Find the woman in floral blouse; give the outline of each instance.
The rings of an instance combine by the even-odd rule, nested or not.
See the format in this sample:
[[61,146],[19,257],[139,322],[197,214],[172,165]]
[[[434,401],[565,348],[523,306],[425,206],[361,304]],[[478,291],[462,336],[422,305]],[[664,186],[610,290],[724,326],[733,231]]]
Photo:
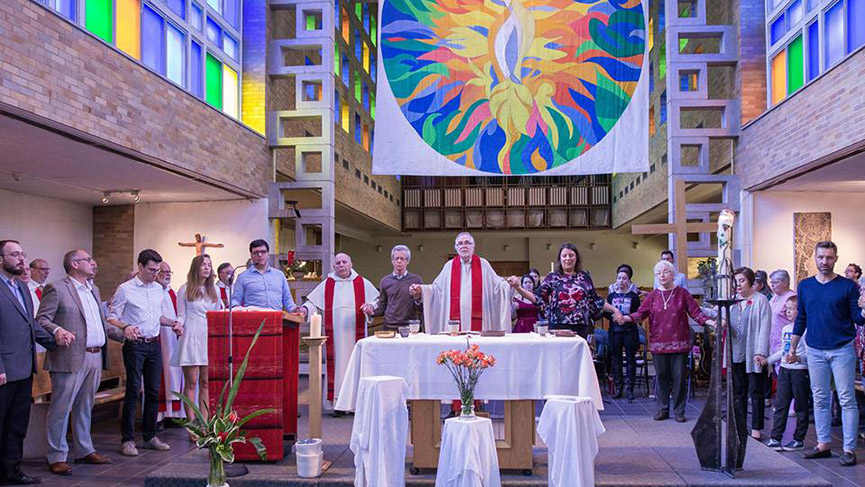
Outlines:
[[532,292],[523,288],[516,277],[508,279],[518,293],[528,300],[539,305],[543,309],[551,329],[566,329],[574,331],[585,339],[593,328],[594,318],[605,312],[612,314],[614,318],[622,316],[619,310],[607,303],[602,297],[598,296],[589,273],[583,270],[579,252],[573,244],[564,243],[559,250],[556,269],[546,277],[541,285]]

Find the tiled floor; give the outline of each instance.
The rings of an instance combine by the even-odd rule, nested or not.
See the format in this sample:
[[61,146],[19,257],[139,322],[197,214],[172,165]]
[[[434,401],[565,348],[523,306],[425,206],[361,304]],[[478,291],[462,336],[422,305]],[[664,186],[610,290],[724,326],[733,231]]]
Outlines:
[[[28,474],[42,477],[45,484],[60,487],[83,486],[105,487],[112,486],[143,486],[145,477],[150,473],[174,461],[178,457],[193,449],[183,429],[169,428],[158,436],[172,445],[171,452],[160,452],[141,450],[140,457],[130,458],[121,456],[117,450],[119,446],[119,426],[116,418],[107,418],[96,422],[93,427],[93,440],[98,450],[112,457],[114,464],[103,466],[74,465],[74,474],[68,477],[54,476],[48,472],[43,460],[27,460],[23,468]],[[860,442],[857,453],[862,463],[854,467],[841,467],[836,458],[821,460],[803,460],[799,453],[776,453],[787,457],[835,486],[865,486],[865,449]],[[610,401],[601,416],[606,420],[642,420],[654,414],[654,401],[638,396],[638,400],[632,404],[622,400]],[[347,428],[350,432],[351,418],[334,419],[325,416],[325,433],[344,434]],[[699,414],[706,390],[698,390],[698,397],[689,402],[687,412],[689,421],[686,425],[690,428]],[[812,448],[815,444],[813,424],[806,440],[806,448]],[[834,446],[840,446],[841,428],[833,428]],[[305,416],[305,391],[301,391],[301,411]],[[789,428],[785,440],[789,439],[794,421],[792,417],[788,423]],[[607,454],[602,446],[598,454],[599,461]],[[301,436],[306,425],[301,418]],[[307,385],[302,380],[301,389]],[[771,414],[771,409],[767,407],[767,414]]]

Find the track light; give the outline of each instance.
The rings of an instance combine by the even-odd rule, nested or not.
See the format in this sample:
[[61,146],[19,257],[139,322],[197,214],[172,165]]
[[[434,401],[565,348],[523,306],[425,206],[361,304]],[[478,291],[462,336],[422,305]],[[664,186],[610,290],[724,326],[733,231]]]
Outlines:
[[135,191],[131,191],[132,198],[135,203],[141,202],[140,201],[141,199],[139,190],[133,190]]
[[103,204],[108,204],[110,200],[109,198],[110,192],[104,192],[101,200]]

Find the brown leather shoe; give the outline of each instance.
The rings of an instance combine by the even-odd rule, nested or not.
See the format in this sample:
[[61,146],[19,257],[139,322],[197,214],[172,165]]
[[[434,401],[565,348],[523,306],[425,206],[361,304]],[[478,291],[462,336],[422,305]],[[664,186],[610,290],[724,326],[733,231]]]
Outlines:
[[67,476],[72,475],[72,469],[67,462],[57,462],[49,464],[49,469],[52,474],[58,475],[62,475]]
[[113,463],[109,457],[100,454],[96,452],[93,452],[88,455],[82,458],[76,459],[75,462],[77,464],[86,464],[97,465],[108,464]]

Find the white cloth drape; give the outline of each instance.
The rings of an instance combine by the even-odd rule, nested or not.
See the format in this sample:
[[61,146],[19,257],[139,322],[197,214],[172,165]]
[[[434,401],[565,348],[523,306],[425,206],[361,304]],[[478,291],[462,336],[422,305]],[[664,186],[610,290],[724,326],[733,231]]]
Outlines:
[[460,398],[453,379],[443,366],[435,365],[435,358],[442,351],[452,349],[464,350],[468,343],[477,344],[484,353],[495,357],[498,363],[486,371],[477,385],[475,398],[504,400],[541,399],[546,395],[559,394],[591,397],[597,409],[604,409],[590,350],[585,340],[579,337],[542,337],[533,333],[507,335],[503,337],[457,337],[422,334],[388,339],[369,337],[358,342],[351,356],[336,406],[338,410],[354,410],[359,382],[362,377],[389,375],[403,377],[408,385],[408,399],[450,400]]
[[[482,326],[484,330],[510,330],[511,312],[510,306],[513,295],[513,290],[504,278],[497,275],[486,259],[480,258],[483,288],[482,303]],[[428,331],[433,334],[444,330],[450,316],[451,298],[451,278],[452,260],[449,260],[431,285],[422,285],[424,318]],[[469,330],[471,325],[472,285],[470,264],[461,263],[460,302],[461,330]]]
[[403,378],[390,376],[376,376],[361,379],[359,386],[357,406],[349,446],[354,454],[355,470],[355,487],[403,487],[405,480],[405,463],[408,422],[408,413],[406,405],[406,395],[407,387]]
[[439,459],[435,487],[500,487],[501,482],[494,434],[491,419],[478,417],[470,420],[455,418],[447,419],[443,427]]
[[537,427],[538,434],[548,448],[548,477],[550,487],[594,487],[594,458],[598,451],[597,436],[605,431],[592,399],[587,397],[548,396]]
[[[180,418],[186,417],[183,407],[176,409],[172,402],[180,403],[180,400],[171,392],[183,392],[183,375],[182,368],[171,364],[172,357],[178,345],[178,338],[171,327],[160,326],[160,351],[162,359],[163,381],[162,387],[165,393],[165,411],[160,413],[160,420],[167,417]],[[177,320],[177,315],[168,288],[165,288],[161,306],[162,315],[172,320]]]
[[[327,277],[335,279],[333,303],[333,336],[325,343],[324,348],[333,346],[335,365],[325,363],[323,370],[325,374],[328,367],[334,366],[335,401],[338,396],[349,359],[355,344],[356,312],[363,303],[355,303],[353,281],[358,275],[353,269],[346,279],[341,278],[334,273],[330,273]],[[307,301],[304,305],[307,309],[307,318],[315,312],[323,315],[325,306],[325,289],[326,283],[324,279],[307,297]],[[363,277],[365,293],[365,302],[374,305],[379,295],[378,291],[372,283]],[[326,408],[331,407],[327,400],[327,380],[323,384],[323,401]]]

